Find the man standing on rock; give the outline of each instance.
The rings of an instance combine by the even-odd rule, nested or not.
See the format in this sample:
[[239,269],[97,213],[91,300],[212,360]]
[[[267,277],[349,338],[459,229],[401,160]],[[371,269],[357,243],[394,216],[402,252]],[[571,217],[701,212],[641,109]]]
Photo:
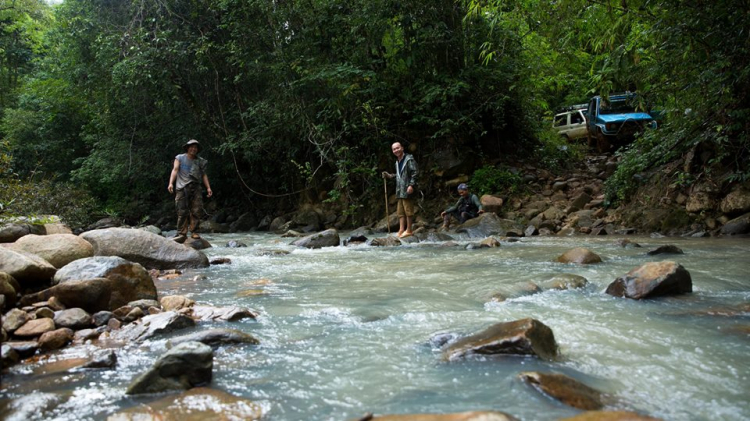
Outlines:
[[206,188],[208,197],[212,197],[212,191],[205,171],[208,161],[197,156],[201,146],[197,140],[191,138],[183,147],[186,152],[175,157],[173,168],[171,172],[167,191],[174,193],[176,189],[175,202],[178,216],[177,227],[178,232],[174,240],[181,243],[187,239],[188,229],[192,234],[192,238],[199,239],[197,232],[200,222],[200,214],[203,209],[201,182]]
[[465,183],[460,183],[457,188],[460,197],[455,205],[447,209],[440,214],[444,221],[443,226],[445,230],[449,229],[451,216],[455,217],[461,225],[468,220],[476,217],[480,214],[484,213],[483,207],[477,195],[470,193],[468,187]]
[[418,170],[416,162],[411,154],[406,154],[401,144],[397,142],[392,144],[392,152],[397,157],[396,166],[396,173],[392,174],[385,171],[382,172],[382,177],[390,179],[396,178],[396,196],[398,200],[397,211],[400,225],[398,237],[403,238],[413,235],[412,226],[412,222],[415,211],[415,206],[413,198],[416,191]]

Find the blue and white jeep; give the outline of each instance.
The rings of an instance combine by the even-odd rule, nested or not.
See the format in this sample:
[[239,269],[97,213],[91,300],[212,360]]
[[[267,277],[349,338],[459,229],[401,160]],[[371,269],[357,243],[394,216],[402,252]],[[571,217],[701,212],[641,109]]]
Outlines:
[[605,152],[628,143],[632,141],[635,134],[640,132],[647,127],[656,128],[656,122],[649,112],[638,110],[636,94],[628,92],[624,94],[609,95],[609,97],[595,96],[591,99],[588,107],[587,124],[587,134],[589,147],[596,146],[600,152]]

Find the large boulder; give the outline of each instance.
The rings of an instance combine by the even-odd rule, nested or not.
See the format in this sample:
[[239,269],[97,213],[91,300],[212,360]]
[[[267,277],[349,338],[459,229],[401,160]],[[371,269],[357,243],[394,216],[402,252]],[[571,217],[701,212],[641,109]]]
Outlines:
[[336,229],[329,229],[324,231],[301,238],[291,243],[293,245],[300,247],[315,249],[325,247],[340,246],[340,238]]
[[384,232],[398,232],[400,223],[399,218],[396,212],[394,212],[380,220],[372,229],[373,232],[383,233]]
[[586,248],[582,248],[578,247],[567,251],[561,255],[557,257],[557,262],[564,263],[587,264],[601,263],[602,261],[601,257]]
[[123,306],[132,301],[147,299],[153,300],[157,298],[156,290],[151,280],[151,289],[138,279],[118,277],[101,278],[82,280],[73,280],[64,282],[37,293],[25,295],[21,301],[21,305],[29,305],[36,302],[45,301],[54,298],[68,308],[81,308],[90,313],[95,313],[99,311],[112,311]]
[[[206,420],[237,420],[258,421],[262,419],[263,414],[261,406],[251,401],[230,394],[225,392],[203,387],[197,387],[176,395],[170,395],[153,402],[141,402],[136,406],[108,417],[107,421],[132,421],[181,420],[185,421]],[[201,405],[195,405],[198,401]]]
[[40,257],[33,254],[21,251],[12,250],[5,247],[0,247],[0,272],[5,272],[17,280],[21,286],[28,284],[35,283],[46,282],[50,281],[56,272],[56,268]]
[[[110,272],[121,273],[128,271],[134,271],[141,272],[133,266],[138,264],[116,256],[96,256],[77,260],[59,269],[52,280],[53,285],[76,280],[85,280],[99,278],[105,278]],[[139,268],[143,269],[142,265],[138,265]]]
[[473,354],[486,355],[492,354],[515,355],[530,355],[548,359],[556,357],[558,349],[552,330],[546,325],[535,319],[527,318],[510,322],[498,323],[478,333],[459,340],[451,344],[443,352],[444,359],[451,361]]
[[60,268],[75,260],[93,256],[94,252],[92,245],[80,237],[72,234],[35,235],[31,234],[23,237],[16,241],[13,245],[13,249],[19,251],[23,251],[37,255],[44,259],[56,268]]
[[674,261],[664,261],[660,262],[650,262],[632,270],[618,278],[607,287],[605,293],[615,296],[636,299],[640,299],[661,296],[675,295],[692,292],[692,282],[690,274],[684,267]]
[[480,215],[476,218],[471,219],[460,225],[456,230],[457,233],[464,233],[470,238],[485,238],[495,235],[506,236],[510,230],[514,233],[524,233],[524,225],[514,221],[500,218],[494,213],[489,212]]
[[199,342],[186,342],[178,345],[166,352],[163,356],[159,358],[149,370],[135,379],[129,386],[126,392],[128,395],[148,393],[158,393],[173,390],[185,390],[210,383],[212,378],[213,360],[213,350],[208,346]]
[[95,256],[118,256],[140,264],[149,269],[194,268],[209,266],[208,258],[201,252],[182,245],[158,235],[140,230],[120,228],[109,228],[86,232],[80,236],[93,245]]
[[721,201],[720,206],[721,212],[730,215],[736,215],[743,214],[750,211],[750,192],[742,188],[738,188],[730,193]]
[[26,235],[33,234],[44,234],[44,228],[42,225],[17,222],[13,222],[11,223],[6,223],[0,226],[0,243],[12,243]]
[[746,234],[750,233],[750,213],[746,213],[746,214],[731,220],[726,223],[721,229],[721,234],[726,235],[733,235]]

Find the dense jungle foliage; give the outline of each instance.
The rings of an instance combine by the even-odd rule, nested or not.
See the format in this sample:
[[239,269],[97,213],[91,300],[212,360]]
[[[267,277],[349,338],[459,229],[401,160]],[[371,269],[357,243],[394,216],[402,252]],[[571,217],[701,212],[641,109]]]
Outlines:
[[[584,102],[592,95],[631,90],[663,112],[660,129],[648,132],[621,152],[624,162],[606,186],[611,203],[627,200],[641,178],[633,176],[689,155],[703,157],[666,175],[686,184],[700,177],[721,176],[723,182],[748,179],[748,129],[750,125],[750,3],[746,0],[707,1],[651,0],[263,0],[66,0],[54,6],[40,0],[0,0],[0,213],[54,212],[61,200],[76,210],[75,223],[109,213],[137,222],[171,204],[166,188],[173,158],[189,138],[200,139],[216,198],[222,205],[264,213],[292,208],[304,202],[326,201],[353,215],[383,191],[379,172],[392,166],[391,143],[400,140],[417,158],[425,174],[423,190],[437,194],[440,180],[463,173],[490,190],[493,184],[482,175],[508,180],[504,163],[524,158],[553,169],[575,159],[577,148],[566,148],[549,129],[549,119],[557,107]],[[446,156],[459,156],[460,165],[446,161]]]

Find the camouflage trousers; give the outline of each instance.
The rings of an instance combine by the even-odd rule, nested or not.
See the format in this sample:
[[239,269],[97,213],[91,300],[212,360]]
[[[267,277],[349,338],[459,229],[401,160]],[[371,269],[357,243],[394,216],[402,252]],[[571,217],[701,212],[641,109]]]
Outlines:
[[199,229],[201,212],[203,211],[202,192],[201,186],[195,183],[190,183],[182,189],[176,191],[175,200],[178,215],[177,226],[178,234],[187,235],[188,230],[193,234]]

